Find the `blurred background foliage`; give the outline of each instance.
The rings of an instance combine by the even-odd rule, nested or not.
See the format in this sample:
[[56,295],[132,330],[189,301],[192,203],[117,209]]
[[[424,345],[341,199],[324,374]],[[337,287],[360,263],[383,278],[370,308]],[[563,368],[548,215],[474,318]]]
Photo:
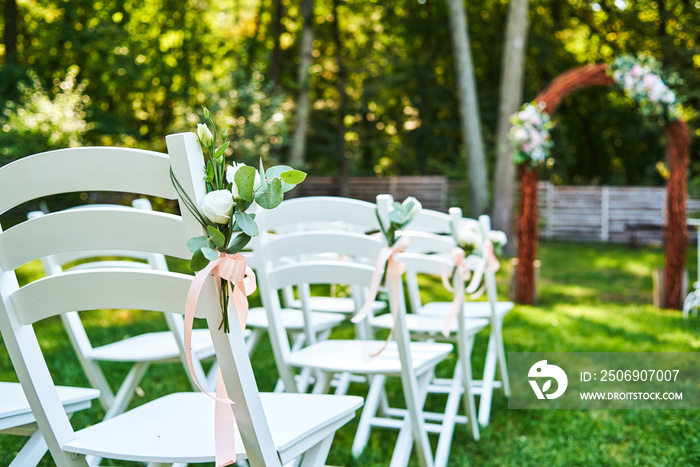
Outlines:
[[[5,0],[0,55],[0,164],[42,150],[73,145],[109,144],[163,150],[165,134],[193,129],[205,103],[232,134],[235,159],[251,163],[260,155],[282,162],[288,157],[294,125],[302,21],[298,0],[152,0]],[[344,146],[352,174],[377,175],[444,174],[454,179],[464,179],[456,87],[445,0],[315,0],[310,90],[312,109],[305,169],[315,175],[338,175]],[[531,0],[524,97],[527,102],[558,74],[581,64],[612,61],[619,54],[649,51],[663,63],[665,73],[681,79],[675,89],[688,109],[700,108],[700,49],[697,42],[700,29],[700,0]],[[607,89],[586,89],[567,98],[556,116],[554,160],[540,176],[562,184],[663,185],[664,132],[658,123],[641,118],[622,95]],[[489,170],[494,168],[498,88],[507,0],[475,0],[466,2]],[[688,115],[695,140],[691,156],[691,195],[700,196],[700,126],[696,114]],[[339,109],[337,42],[333,29],[337,21],[348,99],[342,116]],[[338,126],[343,124],[345,145],[340,145]]]

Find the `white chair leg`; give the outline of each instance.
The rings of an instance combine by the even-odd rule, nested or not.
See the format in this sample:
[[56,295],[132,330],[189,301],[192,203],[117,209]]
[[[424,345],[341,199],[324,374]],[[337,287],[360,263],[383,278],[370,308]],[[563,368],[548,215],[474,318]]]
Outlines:
[[442,419],[439,437],[434,461],[435,467],[444,467],[448,464],[450,450],[452,442],[457,413],[459,408],[462,391],[462,368],[458,360],[453,376],[449,391],[444,413],[444,418]]
[[30,436],[25,444],[10,464],[9,467],[21,467],[34,466],[38,465],[41,460],[48,450],[46,443],[40,431],[37,429],[32,436]]
[[331,373],[319,371],[317,372],[316,381],[312,391],[313,394],[324,394],[328,393],[333,375]]
[[[417,394],[407,394],[406,399],[408,409],[395,446],[390,465],[390,467],[406,467],[410,458],[411,449],[415,443],[415,446],[420,467],[433,467],[433,459],[432,452],[424,422],[423,415],[423,408],[427,394],[428,387],[429,383],[432,378],[432,372],[426,372],[425,374],[418,376]],[[401,384],[406,384],[403,380]]]
[[334,432],[312,448],[307,451],[304,455],[301,462],[300,467],[323,467],[328,456],[333,440],[335,433]]
[[386,375],[376,375],[371,378],[369,390],[366,397],[364,406],[358,422],[358,425],[352,447],[352,453],[354,457],[359,457],[362,453],[368,442],[369,435],[371,430],[371,422],[377,411],[383,391],[386,379]]
[[336,389],[334,393],[336,395],[346,395],[350,384],[352,375],[346,372],[338,375],[336,382]]
[[483,427],[488,426],[490,418],[490,413],[494,384],[497,361],[497,353],[495,335],[492,333],[489,340],[481,389],[478,416],[479,424]]
[[112,404],[107,411],[104,418],[105,420],[124,412],[134,394],[134,390],[143,377],[149,365],[147,362],[138,362],[132,367],[117,393]]
[[[510,397],[511,393],[508,375],[506,357],[502,332],[502,323],[498,322],[492,330],[495,334],[496,340],[498,363],[499,376],[503,386],[503,390],[506,397]],[[493,322],[491,326],[494,326]]]
[[469,341],[465,343],[464,350],[465,348],[464,356],[460,356],[457,364],[460,366],[461,372],[463,392],[462,398],[463,402],[463,407],[466,415],[467,425],[471,427],[473,439],[478,441],[480,437],[474,393],[472,386],[472,372],[470,356],[474,341],[473,336]]

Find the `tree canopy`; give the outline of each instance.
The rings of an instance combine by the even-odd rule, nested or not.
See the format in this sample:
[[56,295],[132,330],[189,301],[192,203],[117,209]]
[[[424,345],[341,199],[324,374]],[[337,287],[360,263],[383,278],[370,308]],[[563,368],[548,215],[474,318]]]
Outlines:
[[[4,46],[0,51],[1,163],[37,151],[67,144],[113,144],[163,150],[165,134],[193,129],[205,103],[234,137],[234,157],[250,163],[262,155],[282,162],[288,158],[294,126],[302,25],[299,3],[291,0],[156,0],[149,2],[126,0],[8,0],[2,23]],[[455,69],[450,42],[447,4],[442,0],[315,0],[313,14],[314,37],[310,73],[311,110],[305,168],[312,175],[339,174],[343,156],[348,157],[352,174],[443,174],[456,179],[464,178]],[[611,62],[619,54],[648,51],[662,62],[666,79],[684,100],[692,133],[700,137],[698,118],[691,110],[700,108],[700,49],[697,42],[700,29],[700,2],[692,0],[530,0],[530,23],[526,60],[524,99],[529,102],[555,76],[582,63]],[[556,115],[553,157],[540,176],[558,183],[657,185],[664,182],[662,126],[637,115],[630,102],[614,90],[590,89],[568,97]],[[495,163],[495,140],[503,34],[508,0],[466,1],[483,132],[491,173]],[[69,106],[80,126],[58,117],[37,123],[33,115],[46,114],[53,105]],[[339,106],[337,51],[342,58],[347,102]],[[700,175],[700,146],[696,141],[691,152],[691,175]],[[344,146],[340,144],[338,128],[344,124]],[[31,103],[43,92],[44,107]]]

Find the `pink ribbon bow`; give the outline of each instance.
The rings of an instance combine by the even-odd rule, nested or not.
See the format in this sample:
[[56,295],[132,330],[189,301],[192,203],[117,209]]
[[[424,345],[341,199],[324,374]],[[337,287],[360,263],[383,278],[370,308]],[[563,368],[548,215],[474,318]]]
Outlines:
[[485,270],[494,273],[498,271],[500,267],[498,260],[495,255],[493,245],[491,241],[486,239],[483,245],[483,261],[480,262],[475,270],[468,287],[464,289],[465,282],[469,279],[470,275],[469,271],[464,263],[465,253],[461,248],[454,248],[451,253],[453,259],[455,264],[455,272],[457,283],[460,287],[459,291],[455,292],[449,282],[446,275],[443,272],[442,282],[446,289],[454,293],[451,309],[450,310],[443,325],[442,334],[447,338],[452,323],[458,315],[463,302],[461,294],[465,292],[473,299],[479,298],[483,292],[484,288],[483,285],[478,291],[477,289],[481,283]]
[[[385,264],[386,266],[386,277],[391,287],[392,299],[390,302],[390,310],[395,324],[398,314],[398,298],[401,291],[401,279],[406,270],[405,264],[396,258],[395,254],[406,250],[409,243],[408,238],[400,238],[392,247],[386,246],[380,252],[375,265],[375,270],[371,280],[369,293],[365,302],[359,313],[352,318],[352,323],[358,323],[367,317],[371,311],[375,299],[378,292]],[[394,329],[393,324],[390,332],[382,348],[369,356],[375,357],[382,353],[392,338]]]
[[220,369],[218,369],[216,387],[216,396],[207,393],[198,381],[193,368],[192,351],[192,331],[197,302],[203,286],[210,274],[218,279],[216,284],[220,284],[221,279],[226,280],[229,291],[229,295],[233,301],[241,328],[245,329],[248,312],[248,305],[247,296],[253,293],[256,289],[255,275],[251,268],[247,266],[245,257],[239,254],[231,255],[221,253],[218,259],[209,263],[206,267],[197,273],[192,281],[186,300],[184,335],[184,342],[186,353],[186,358],[191,377],[195,383],[203,392],[216,401],[215,408],[215,445],[216,467],[222,467],[236,462],[235,434],[235,420],[231,405],[235,403],[229,398],[225,387]]

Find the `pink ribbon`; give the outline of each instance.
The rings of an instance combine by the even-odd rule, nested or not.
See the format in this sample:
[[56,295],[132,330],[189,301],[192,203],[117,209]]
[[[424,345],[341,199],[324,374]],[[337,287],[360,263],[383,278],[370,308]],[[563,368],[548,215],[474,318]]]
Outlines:
[[463,302],[464,284],[470,278],[470,273],[464,262],[465,257],[465,253],[462,248],[456,247],[451,250],[451,255],[454,262],[454,269],[455,281],[460,286],[456,292],[448,280],[447,274],[443,270],[442,279],[443,286],[449,291],[453,293],[453,298],[452,305],[443,325],[442,333],[446,338],[449,334],[450,327],[453,321],[458,315]]
[[446,337],[449,335],[451,324],[457,317],[463,303],[461,294],[465,292],[473,299],[480,297],[484,289],[483,285],[478,291],[477,289],[482,281],[482,278],[486,269],[493,273],[497,272],[500,268],[500,264],[495,256],[492,242],[486,238],[483,245],[483,260],[477,265],[468,287],[464,289],[465,282],[469,279],[470,275],[469,271],[464,263],[465,253],[461,248],[454,248],[451,253],[455,266],[454,272],[457,282],[460,286],[460,291],[455,292],[449,282],[446,275],[443,272],[442,282],[446,289],[454,293],[452,305],[443,325],[442,334]]
[[[365,302],[359,313],[352,318],[352,323],[358,323],[367,317],[370,313],[375,299],[378,292],[383,272],[386,265],[386,276],[391,288],[392,298],[390,301],[390,310],[395,324],[398,317],[398,302],[401,291],[401,279],[406,270],[405,264],[396,258],[395,254],[406,250],[409,243],[408,238],[400,238],[392,247],[386,246],[380,252],[375,265],[375,270],[370,285],[369,293]],[[384,351],[393,336],[394,326],[393,324],[390,332],[382,348],[369,356],[376,357]]]
[[218,285],[222,279],[227,281],[230,298],[233,302],[241,328],[245,329],[248,312],[248,305],[247,296],[253,293],[256,289],[255,275],[251,268],[247,266],[245,257],[239,254],[231,255],[222,253],[218,259],[209,263],[206,267],[197,273],[192,281],[187,297],[185,311],[184,342],[188,367],[191,376],[195,383],[203,392],[216,401],[215,408],[215,445],[216,467],[222,467],[236,462],[235,434],[235,420],[231,405],[235,403],[228,397],[220,369],[217,374],[216,395],[214,396],[206,392],[197,379],[193,368],[192,351],[192,332],[197,302],[203,286],[210,274],[216,278]]

